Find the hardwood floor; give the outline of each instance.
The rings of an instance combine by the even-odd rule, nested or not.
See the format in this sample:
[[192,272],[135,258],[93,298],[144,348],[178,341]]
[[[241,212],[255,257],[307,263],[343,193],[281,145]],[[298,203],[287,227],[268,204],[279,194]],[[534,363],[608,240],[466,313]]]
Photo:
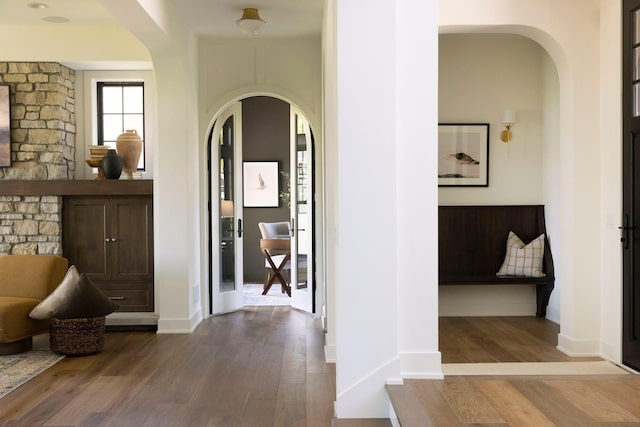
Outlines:
[[[323,336],[318,319],[287,307],[248,307],[242,311],[207,319],[191,334],[169,335],[141,332],[107,333],[104,351],[96,355],[65,359],[0,400],[0,427],[48,426],[125,427],[186,426],[190,427],[331,426],[335,396],[335,366],[324,362]],[[404,386],[388,386],[389,394],[410,410],[409,420],[402,420],[403,427],[474,425],[483,426],[541,426],[546,425],[569,426],[640,426],[640,375],[578,377],[556,376],[454,376],[439,380],[407,380]],[[536,318],[440,318],[441,349],[444,362],[573,361],[554,348],[558,325]],[[390,426],[389,420],[333,420],[335,426]]]
[[251,426],[331,426],[335,396],[335,365],[324,363],[323,334],[317,319],[287,307],[249,307],[242,311],[206,319],[193,334],[161,335],[146,332],[106,333],[104,350],[99,354],[76,358],[68,357],[0,400],[0,426],[119,426],[153,427],[166,426]]
[[[440,380],[405,380],[405,386],[389,386],[391,395],[398,392],[415,396],[410,420],[402,423],[403,427],[499,426],[560,426],[592,427],[601,426],[640,426],[640,375],[621,375],[611,376],[595,375],[578,377],[558,376],[542,377],[538,376],[480,377],[453,376]],[[401,387],[406,389],[394,389],[392,387]]]
[[[640,426],[640,375],[624,375],[550,376],[531,375],[525,376],[447,376],[442,380],[406,380],[403,386],[386,386],[403,427],[506,426]],[[556,349],[559,326],[547,320],[533,317],[440,317],[440,347],[443,363],[557,362],[602,360],[598,358],[570,358]]]
[[439,322],[439,347],[442,358],[442,363],[485,363],[508,362],[558,362],[603,360],[597,357],[589,358],[576,358],[570,357],[556,349],[557,343],[557,337],[560,330],[559,325],[548,320],[535,317],[440,317]]

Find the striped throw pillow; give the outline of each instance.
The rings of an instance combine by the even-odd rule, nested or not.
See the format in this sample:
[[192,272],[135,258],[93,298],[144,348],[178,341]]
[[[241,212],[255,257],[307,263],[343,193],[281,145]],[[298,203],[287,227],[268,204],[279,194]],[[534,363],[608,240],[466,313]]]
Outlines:
[[507,241],[505,259],[500,269],[497,274],[499,276],[514,276],[537,277],[544,277],[545,275],[542,271],[542,263],[544,251],[544,233],[526,245],[522,241],[516,234],[510,231]]

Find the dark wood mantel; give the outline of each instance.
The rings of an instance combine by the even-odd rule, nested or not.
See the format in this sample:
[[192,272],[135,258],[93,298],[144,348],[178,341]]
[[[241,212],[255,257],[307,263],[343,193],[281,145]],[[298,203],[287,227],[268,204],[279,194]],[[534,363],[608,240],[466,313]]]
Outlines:
[[153,180],[93,180],[0,180],[0,196],[81,196],[85,195],[89,196],[94,195],[153,195]]

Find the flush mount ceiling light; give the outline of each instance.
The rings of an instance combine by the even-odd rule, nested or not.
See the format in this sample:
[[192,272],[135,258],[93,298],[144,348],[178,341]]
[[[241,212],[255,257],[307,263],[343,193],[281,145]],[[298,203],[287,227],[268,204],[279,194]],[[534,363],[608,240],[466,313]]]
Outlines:
[[48,8],[48,5],[44,3],[35,2],[27,4],[27,7],[34,9],[44,9]]
[[243,14],[241,18],[236,21],[238,27],[242,33],[250,35],[258,35],[266,23],[267,22],[260,18],[257,8],[243,8]]

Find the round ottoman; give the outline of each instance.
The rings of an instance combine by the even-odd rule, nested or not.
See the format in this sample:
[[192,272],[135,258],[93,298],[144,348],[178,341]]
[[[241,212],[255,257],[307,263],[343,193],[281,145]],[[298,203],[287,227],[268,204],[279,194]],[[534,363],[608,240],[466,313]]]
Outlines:
[[104,343],[105,321],[105,316],[100,317],[64,319],[51,318],[50,325],[50,346],[52,351],[59,354],[74,356],[86,355],[96,353],[101,351]]

